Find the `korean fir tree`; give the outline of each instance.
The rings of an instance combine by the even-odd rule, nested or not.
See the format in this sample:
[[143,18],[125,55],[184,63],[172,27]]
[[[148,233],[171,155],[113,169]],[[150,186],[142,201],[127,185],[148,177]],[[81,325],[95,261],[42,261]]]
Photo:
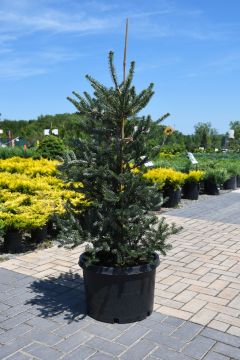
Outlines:
[[[61,169],[65,177],[69,181],[81,183],[83,187],[75,187],[75,191],[82,191],[89,202],[89,206],[76,208],[69,204],[67,210],[68,218],[63,221],[62,241],[74,245],[87,242],[87,251],[89,263],[118,267],[133,266],[154,261],[154,251],[158,251],[165,255],[170,246],[165,239],[179,230],[174,224],[168,225],[164,218],[160,220],[149,211],[159,205],[160,199],[158,189],[144,179],[143,175],[146,170],[145,164],[149,161],[146,139],[149,135],[150,117],[141,117],[136,119],[136,115],[148,104],[154,93],[152,84],[146,89],[137,94],[135,88],[132,84],[135,64],[131,63],[130,69],[125,81],[119,83],[113,62],[113,53],[109,52],[109,65],[113,86],[109,88],[103,85],[90,76],[86,76],[94,91],[93,96],[86,92],[82,96],[73,91],[75,98],[68,98],[76,108],[79,115],[85,118],[85,123],[81,122],[82,131],[86,134],[84,140],[80,139],[76,151],[65,156]],[[152,155],[159,153],[159,148],[153,148]],[[72,231],[70,236],[70,226]]]

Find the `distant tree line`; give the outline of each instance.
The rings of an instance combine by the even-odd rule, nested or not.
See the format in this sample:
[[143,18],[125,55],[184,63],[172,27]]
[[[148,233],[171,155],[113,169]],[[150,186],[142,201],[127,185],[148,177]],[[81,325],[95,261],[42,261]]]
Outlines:
[[8,138],[10,130],[12,138],[20,137],[25,139],[29,145],[34,145],[38,141],[42,141],[44,137],[44,129],[53,129],[57,128],[59,132],[59,137],[63,139],[65,143],[67,143],[82,136],[81,131],[79,125],[79,115],[66,113],[64,114],[48,115],[40,116],[35,120],[11,120],[5,119],[0,122],[0,127],[3,131],[3,134],[0,134],[0,138]]
[[[186,150],[190,151],[194,151],[200,148],[206,149],[210,151],[216,149],[220,149],[225,147],[229,144],[228,138],[228,134],[219,134],[216,129],[212,128],[211,123],[204,123],[200,122],[195,125],[193,134],[186,135],[177,130],[175,130],[170,136],[166,136],[164,133],[165,126],[161,125],[157,125],[156,123],[152,122],[152,130],[150,134],[151,139],[149,140],[151,145],[163,144],[163,148],[169,148],[169,152],[172,148],[172,152],[178,152]],[[238,139],[240,139],[240,130],[239,135]]]
[[[240,137],[240,121],[234,121],[230,122],[230,129],[233,129],[235,133],[235,139],[228,139],[228,134],[219,134],[216,129],[213,128],[209,122],[200,122],[195,125],[194,129],[194,133],[190,135],[186,135],[176,129],[168,136],[164,131],[168,125],[158,124],[151,119],[151,129],[148,138],[149,148],[156,145],[162,145],[162,147],[170,150],[174,153],[175,152],[187,150],[194,151],[200,147],[210,150],[217,148],[218,149],[226,147],[239,147]],[[65,114],[47,115],[41,115],[35,120],[11,120],[5,119],[0,122],[0,129],[4,130],[0,137],[3,139],[8,139],[9,130],[13,138],[17,137],[24,138],[27,142],[29,146],[34,146],[37,141],[42,141],[44,137],[44,129],[53,129],[57,128],[59,132],[59,137],[63,140],[65,145],[70,146],[79,138],[83,137],[83,133],[81,129],[81,124],[85,121],[76,113],[63,113]],[[132,119],[137,126],[138,118]]]

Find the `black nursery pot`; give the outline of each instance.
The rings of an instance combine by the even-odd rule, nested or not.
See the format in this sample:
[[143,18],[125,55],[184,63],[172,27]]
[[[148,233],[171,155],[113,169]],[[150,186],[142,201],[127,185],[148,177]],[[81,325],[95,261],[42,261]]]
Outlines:
[[51,237],[55,237],[59,234],[60,230],[57,224],[57,223],[52,220],[49,220],[47,223],[47,234],[51,236]]
[[40,243],[45,240],[48,234],[47,233],[47,227],[46,225],[40,228],[36,228],[31,230],[31,237],[32,241],[37,242],[35,243]]
[[175,190],[172,188],[167,188],[163,190],[163,197],[168,199],[167,200],[167,201],[163,203],[162,207],[169,207],[169,208],[177,206],[181,200],[181,188],[179,188]]
[[204,183],[204,192],[209,195],[219,195],[219,189],[217,184],[216,183],[216,182],[209,180],[205,180]]
[[237,175],[237,186],[239,189],[240,185],[240,175]]
[[22,236],[22,232],[18,230],[7,230],[4,236],[4,251],[6,252],[13,253],[17,253],[21,251],[22,247],[22,240],[23,240]]
[[84,252],[80,257],[79,264],[83,269],[84,282],[85,288],[87,307],[87,312],[89,316],[99,321],[110,323],[129,323],[139,321],[144,319],[152,313],[153,309],[156,267],[160,264],[159,256],[155,253],[155,263],[137,266],[122,268],[117,268],[92,265],[85,267],[86,256]]
[[200,188],[199,183],[195,182],[186,182],[183,187],[183,194],[184,198],[192,200],[197,200],[199,196],[199,190]]
[[237,187],[237,178],[236,176],[232,176],[232,177],[225,181],[223,185],[223,188],[226,190],[235,190]]

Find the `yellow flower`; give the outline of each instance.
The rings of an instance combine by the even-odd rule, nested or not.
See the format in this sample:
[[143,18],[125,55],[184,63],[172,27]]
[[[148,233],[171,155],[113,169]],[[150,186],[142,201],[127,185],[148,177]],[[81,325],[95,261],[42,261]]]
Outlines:
[[164,133],[167,137],[168,136],[172,135],[174,131],[173,127],[169,126],[167,126],[166,128],[165,126]]

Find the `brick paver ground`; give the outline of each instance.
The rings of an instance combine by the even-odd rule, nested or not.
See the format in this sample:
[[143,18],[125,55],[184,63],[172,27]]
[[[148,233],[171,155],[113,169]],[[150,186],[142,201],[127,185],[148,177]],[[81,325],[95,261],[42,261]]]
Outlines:
[[81,272],[77,263],[81,248],[70,251],[55,247],[26,254],[4,262],[0,264],[0,359],[88,359],[155,359],[188,360],[192,359],[221,360],[240,359],[240,190],[220,196],[212,197],[207,200],[193,203],[188,207],[167,212],[166,218],[182,225],[184,230],[170,239],[174,247],[162,261],[158,269],[156,283],[155,312],[150,318],[138,323],[123,325],[116,324],[112,325],[100,323],[85,316],[85,303]]
[[175,316],[203,325],[238,336],[240,336],[240,220],[240,189],[227,194],[210,198],[205,201],[195,203],[185,208],[173,210],[167,214],[166,218],[184,227],[183,231],[172,238],[173,248],[162,262],[157,275],[155,310],[165,314]]

